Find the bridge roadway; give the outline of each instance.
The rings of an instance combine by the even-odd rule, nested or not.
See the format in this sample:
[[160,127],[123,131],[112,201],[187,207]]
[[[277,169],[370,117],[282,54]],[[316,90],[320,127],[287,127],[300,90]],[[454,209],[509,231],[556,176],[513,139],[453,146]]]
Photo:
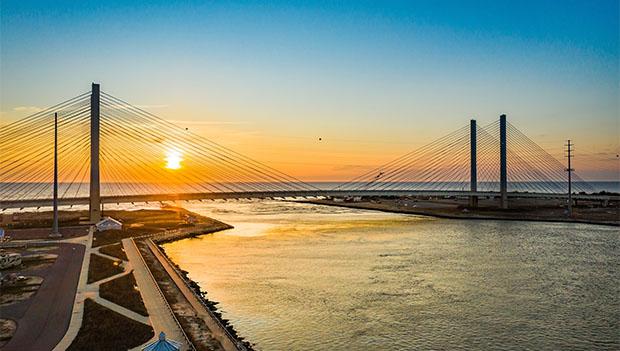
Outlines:
[[[224,192],[202,193],[162,194],[103,196],[101,200],[103,204],[138,203],[173,201],[232,199],[273,199],[296,198],[329,197],[352,197],[363,196],[367,197],[388,196],[399,196],[466,197],[472,196],[485,197],[500,197],[500,192],[443,191],[423,190],[314,190],[312,191],[284,191],[262,192]],[[46,207],[52,205],[52,198],[44,199],[18,200],[0,201],[0,210]],[[567,199],[568,194],[548,193],[508,192],[508,198],[517,198]],[[620,201],[620,195],[573,194],[573,199],[578,200],[611,201]],[[89,205],[89,197],[59,199],[59,206]]]

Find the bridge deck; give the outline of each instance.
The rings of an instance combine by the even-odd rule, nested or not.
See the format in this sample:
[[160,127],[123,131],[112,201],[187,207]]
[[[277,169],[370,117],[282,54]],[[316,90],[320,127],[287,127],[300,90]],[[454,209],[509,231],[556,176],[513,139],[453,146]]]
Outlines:
[[[445,191],[419,190],[412,191],[402,190],[383,190],[379,191],[365,190],[342,191],[336,190],[317,190],[315,191],[285,191],[263,192],[225,192],[203,193],[163,194],[110,196],[101,197],[101,202],[105,204],[136,203],[170,201],[207,200],[226,199],[264,199],[287,198],[328,197],[350,197],[363,196],[367,197],[378,196],[403,196],[466,197],[474,196],[483,197],[500,197],[500,192]],[[0,201],[0,209],[20,208],[33,208],[51,206],[53,199],[33,199],[29,200],[18,200]],[[544,193],[509,192],[508,197],[515,198],[568,199],[568,194]],[[573,194],[573,199],[580,200],[609,201],[620,201],[620,195]],[[84,205],[89,204],[89,197],[59,199],[59,206]]]

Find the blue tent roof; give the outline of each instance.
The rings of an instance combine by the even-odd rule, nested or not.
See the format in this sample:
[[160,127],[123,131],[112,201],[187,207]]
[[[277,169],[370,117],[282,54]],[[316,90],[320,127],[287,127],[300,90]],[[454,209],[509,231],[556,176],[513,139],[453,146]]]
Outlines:
[[180,351],[181,344],[175,341],[167,339],[164,332],[159,333],[159,339],[143,348],[142,351]]

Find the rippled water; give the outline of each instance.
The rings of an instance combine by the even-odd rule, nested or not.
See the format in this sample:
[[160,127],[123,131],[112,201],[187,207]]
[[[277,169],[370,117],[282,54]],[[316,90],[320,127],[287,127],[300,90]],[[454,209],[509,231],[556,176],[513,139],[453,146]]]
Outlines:
[[206,290],[210,298],[219,302],[225,318],[229,319],[240,333],[262,350],[437,350],[501,349],[505,350],[620,349],[620,235],[617,228],[590,225],[523,222],[448,220],[308,205],[273,203],[231,203],[189,208],[237,226],[233,230],[164,245],[168,254]]

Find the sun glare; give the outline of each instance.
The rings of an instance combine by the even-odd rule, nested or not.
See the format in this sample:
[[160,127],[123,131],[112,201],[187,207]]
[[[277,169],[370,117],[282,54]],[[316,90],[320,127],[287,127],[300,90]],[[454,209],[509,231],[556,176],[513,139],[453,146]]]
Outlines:
[[181,162],[183,161],[182,156],[180,152],[176,150],[170,150],[166,151],[166,159],[165,157],[166,163],[166,168],[169,169],[175,170],[181,168]]

